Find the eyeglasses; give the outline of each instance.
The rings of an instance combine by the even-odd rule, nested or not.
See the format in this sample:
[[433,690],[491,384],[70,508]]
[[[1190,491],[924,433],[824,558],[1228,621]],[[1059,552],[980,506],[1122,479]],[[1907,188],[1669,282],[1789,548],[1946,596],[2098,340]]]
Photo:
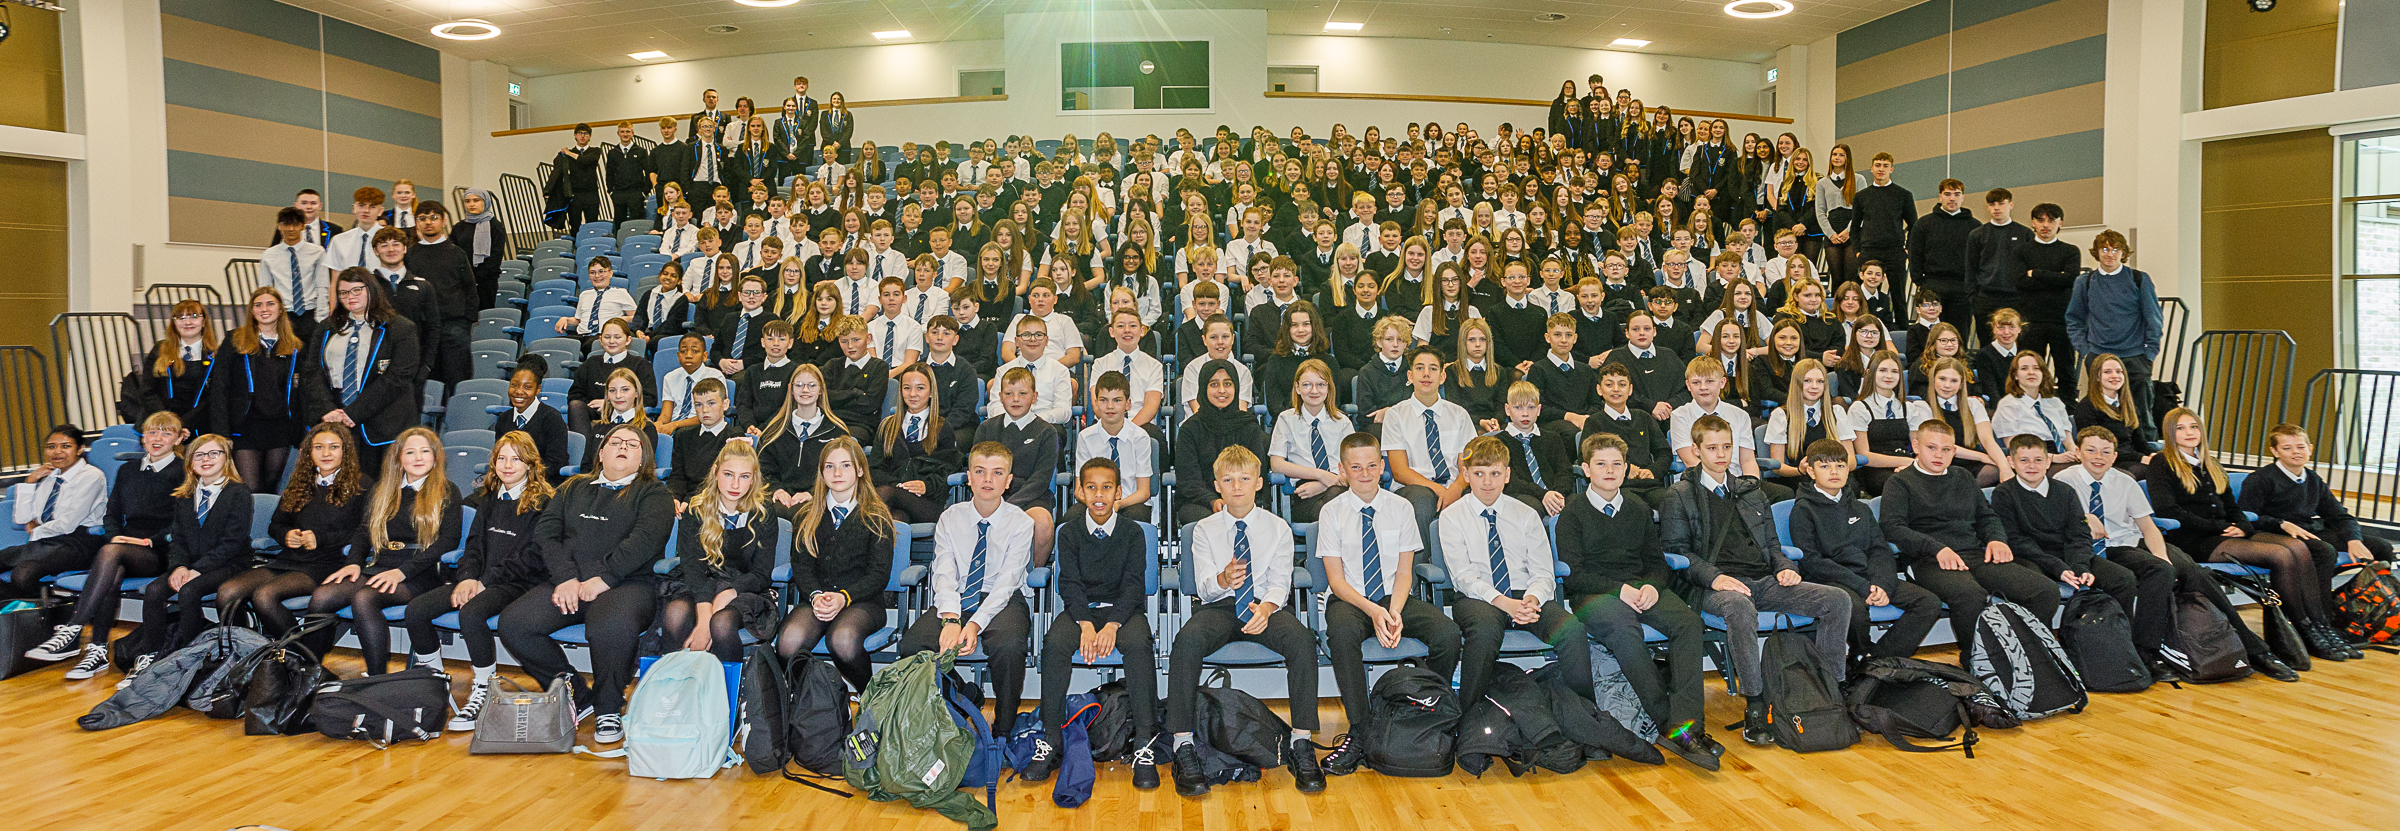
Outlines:
[[179,322],[186,321],[193,321],[202,320],[204,316],[200,314],[189,313],[173,316],[172,320]]
[[640,451],[643,444],[641,440],[634,438],[618,438],[604,443],[604,448]]
[[368,293],[369,289],[365,286],[361,284],[355,284],[351,286],[342,288],[337,291],[337,296],[344,298],[362,296]]
[[227,455],[225,451],[220,449],[205,450],[196,451],[191,454],[191,458],[195,461],[207,459],[219,459],[223,458]]

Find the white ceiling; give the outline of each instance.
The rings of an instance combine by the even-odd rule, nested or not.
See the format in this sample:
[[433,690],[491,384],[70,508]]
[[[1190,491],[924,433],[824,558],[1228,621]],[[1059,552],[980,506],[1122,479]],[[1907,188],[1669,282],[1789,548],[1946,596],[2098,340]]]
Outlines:
[[[1740,20],[1722,13],[1722,0],[1277,0],[811,0],[782,8],[760,9],[725,0],[283,0],[289,3],[471,59],[496,61],[527,77],[635,65],[626,54],[655,48],[682,60],[875,44],[870,31],[907,28],[917,41],[998,39],[1006,13],[1238,8],[1267,10],[1270,35],[1316,35],[1327,20],[1363,22],[1362,36],[1432,38],[1602,49],[1618,36],[1652,40],[1641,52],[1752,62],[1768,60],[1781,46],[1812,42],[1921,2],[1917,0],[1797,0],[1794,13],[1771,20]],[[433,38],[428,29],[440,21],[470,17],[486,19],[504,29],[502,37],[477,43]],[[740,26],[740,32],[718,36],[703,29],[720,24]],[[1536,20],[1544,12],[1568,15],[1559,23]]]

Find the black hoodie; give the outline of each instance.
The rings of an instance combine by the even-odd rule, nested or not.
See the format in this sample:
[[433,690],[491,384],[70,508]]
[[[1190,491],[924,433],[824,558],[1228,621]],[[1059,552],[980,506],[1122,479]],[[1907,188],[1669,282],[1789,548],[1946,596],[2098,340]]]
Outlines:
[[1865,596],[1870,587],[1882,587],[1890,595],[1897,582],[1897,561],[1868,506],[1846,490],[1837,501],[1812,485],[1802,488],[1788,517],[1792,542],[1807,555],[1799,561],[1799,569],[1807,581],[1843,587],[1858,595]]

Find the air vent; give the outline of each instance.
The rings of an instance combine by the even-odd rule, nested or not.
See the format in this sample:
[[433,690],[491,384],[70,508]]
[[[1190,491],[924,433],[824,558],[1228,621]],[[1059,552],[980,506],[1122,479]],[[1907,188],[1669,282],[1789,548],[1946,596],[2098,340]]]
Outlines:
[[1550,12],[1536,15],[1535,20],[1539,22],[1550,23],[1562,22],[1568,19],[1568,15],[1562,13]]
[[727,25],[721,24],[707,27],[703,31],[712,34],[721,35],[732,34],[741,31],[741,27],[734,25]]

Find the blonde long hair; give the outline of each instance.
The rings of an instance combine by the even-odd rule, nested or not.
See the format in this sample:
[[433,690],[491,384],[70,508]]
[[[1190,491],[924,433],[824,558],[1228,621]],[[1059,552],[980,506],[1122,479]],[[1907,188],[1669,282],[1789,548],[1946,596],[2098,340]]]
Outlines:
[[415,501],[411,519],[418,545],[431,545],[437,538],[447,500],[449,484],[445,472],[445,454],[439,435],[429,428],[419,426],[406,429],[394,440],[391,451],[387,454],[364,519],[372,548],[381,550],[388,544],[387,525],[397,512],[403,483],[402,457],[405,446],[412,438],[425,441],[433,456],[433,463],[420,486],[419,497]]
[[[858,507],[850,519],[863,519],[871,523],[870,530],[877,530],[887,537],[894,533],[894,521],[875,489],[862,447],[855,439],[845,436],[828,443],[820,455],[820,468],[832,462],[838,453],[844,454],[859,471],[853,494]],[[819,474],[812,489],[811,498],[802,511],[795,525],[795,536],[811,557],[820,557],[815,532],[826,516],[827,492],[824,475]],[[868,556],[878,556],[881,552],[863,552]]]
[[[228,338],[236,350],[245,354],[259,353],[262,342],[258,335],[256,317],[249,317],[229,334]],[[278,314],[274,325],[277,340],[274,354],[279,357],[289,357],[300,349],[300,341],[291,328],[288,314]],[[274,296],[279,306],[288,309],[288,305],[278,290],[270,286],[261,286],[250,292],[249,301],[254,304],[261,296]],[[244,312],[249,313],[246,306]]]
[[2182,406],[2169,411],[2162,420],[2163,429],[2170,431],[2182,420],[2188,418],[2202,428],[2200,442],[2194,451],[2200,460],[2200,471],[2196,471],[2192,464],[2184,460],[2181,448],[2174,445],[2170,434],[2168,451],[2157,454],[2187,492],[2200,493],[2199,474],[2204,471],[2210,482],[2212,493],[2220,485],[2230,481],[2209,447],[2204,422],[2196,411]]
[[[767,488],[764,483],[757,452],[748,442],[728,441],[710,467],[707,482],[688,504],[687,513],[697,519],[697,537],[705,560],[712,566],[723,566],[724,527],[720,517],[728,513],[744,515],[749,523],[765,522],[769,518],[764,508]],[[739,499],[728,506],[715,482],[728,461],[741,461],[751,466],[754,477],[752,487]]]
[[177,498],[189,498],[196,494],[202,481],[190,459],[190,455],[199,452],[202,446],[213,443],[219,445],[226,455],[226,460],[219,473],[228,482],[241,482],[240,474],[231,459],[233,445],[230,439],[222,435],[212,433],[200,436],[179,451],[185,458],[185,475],[183,484],[170,494]]

